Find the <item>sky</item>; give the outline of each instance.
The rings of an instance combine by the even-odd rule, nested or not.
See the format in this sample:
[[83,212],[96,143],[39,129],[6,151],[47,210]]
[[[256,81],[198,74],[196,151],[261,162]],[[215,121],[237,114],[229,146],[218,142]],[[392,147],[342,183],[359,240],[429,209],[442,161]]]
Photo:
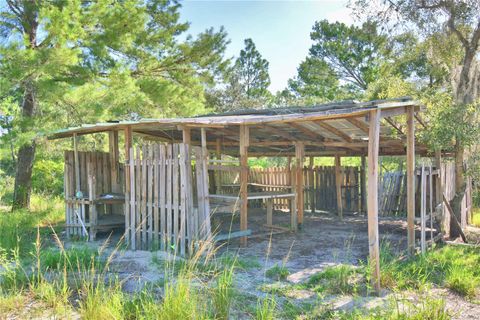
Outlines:
[[213,26],[217,31],[223,25],[231,42],[226,50],[226,57],[236,57],[244,46],[244,39],[251,37],[261,55],[269,61],[269,70],[271,81],[270,90],[274,93],[285,88],[288,80],[296,75],[296,70],[301,61],[305,59],[312,44],[310,33],[315,21],[326,19],[332,22],[339,21],[350,24],[354,22],[347,7],[348,0],[288,1],[244,1],[225,0],[221,1],[201,0],[182,1],[181,20],[190,22],[189,34],[195,35]]

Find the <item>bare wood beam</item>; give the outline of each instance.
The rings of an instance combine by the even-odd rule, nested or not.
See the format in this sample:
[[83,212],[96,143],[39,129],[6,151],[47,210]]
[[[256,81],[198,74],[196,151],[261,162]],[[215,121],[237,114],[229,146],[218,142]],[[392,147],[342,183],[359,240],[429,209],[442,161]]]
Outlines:
[[341,169],[341,158],[338,154],[335,157],[335,174],[336,186],[337,208],[337,213],[340,219],[343,220],[343,206],[342,191],[343,177]]
[[409,254],[413,255],[415,248],[415,232],[414,228],[415,208],[415,138],[414,109],[415,108],[411,107],[407,110],[407,181],[407,246]]
[[369,129],[367,124],[359,119],[357,118],[347,118],[344,120],[346,120],[362,131],[367,134],[369,133]]
[[368,157],[368,196],[367,200],[368,216],[368,227],[369,257],[372,264],[372,284],[378,294],[380,291],[380,264],[379,241],[378,216],[378,167],[379,143],[380,121],[380,110],[372,110],[370,113],[369,138]]
[[[248,192],[247,188],[248,184],[248,175],[249,171],[248,164],[248,157],[249,135],[249,127],[242,125],[240,127],[240,136],[239,134],[240,142],[239,150],[240,156],[240,165],[241,169],[240,174],[240,227],[241,231],[246,231],[248,227]],[[240,241],[242,245],[247,245],[247,237],[242,237]]]
[[401,135],[405,135],[405,134],[398,124],[396,124],[394,120],[389,117],[385,117],[385,119],[387,122],[388,123]]
[[327,123],[320,121],[318,121],[314,122],[326,130],[332,133],[342,140],[349,142],[353,142],[349,135],[346,134],[340,130]]
[[308,128],[302,125],[301,123],[289,122],[288,124],[292,127],[300,131],[305,135],[312,139],[316,140],[320,139],[318,138],[324,139],[324,136],[319,133],[319,132],[311,130]]

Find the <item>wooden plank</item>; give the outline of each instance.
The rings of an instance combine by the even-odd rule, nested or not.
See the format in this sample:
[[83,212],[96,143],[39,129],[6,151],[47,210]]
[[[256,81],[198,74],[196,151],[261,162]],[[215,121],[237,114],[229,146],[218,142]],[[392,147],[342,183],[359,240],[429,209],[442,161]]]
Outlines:
[[[136,231],[135,233],[136,227],[136,182],[135,159],[134,148],[130,146],[129,153],[129,159],[127,164],[128,166],[125,171],[130,173],[128,175],[129,180],[126,181],[126,185],[129,185],[129,193],[128,197],[130,201],[130,209],[128,213],[129,215],[129,230],[128,230],[130,246],[132,250],[136,250]],[[125,206],[128,208],[128,205]]]
[[369,127],[368,167],[368,196],[367,200],[368,212],[368,226],[369,254],[370,262],[372,265],[372,285],[376,292],[380,293],[380,268],[379,245],[378,214],[378,164],[379,144],[380,122],[380,110],[374,110],[370,112]]
[[304,152],[305,152],[304,148],[304,144],[302,142],[298,142],[295,144],[296,164],[295,170],[296,182],[296,189],[295,193],[297,198],[296,200],[297,210],[297,222],[300,227],[303,223],[304,207],[304,185],[303,174]]
[[[239,152],[240,156],[240,165],[242,169],[240,173],[240,231],[246,231],[248,227],[248,202],[247,195],[248,175],[249,171],[248,164],[248,157],[249,135],[249,127],[242,125],[240,128],[240,148]],[[245,236],[240,239],[241,245],[246,246],[247,242],[247,237]]]
[[415,138],[414,109],[412,106],[407,109],[407,155],[406,159],[407,163],[407,247],[409,255],[413,255],[415,250],[415,232],[414,228],[415,208]]
[[140,147],[136,147],[135,175],[136,181],[135,185],[136,189],[135,196],[136,201],[135,218],[136,223],[134,227],[135,228],[136,248],[141,248],[142,241],[141,240],[141,225],[142,221],[141,216],[141,202],[142,180],[142,168]]
[[202,166],[203,178],[201,182],[204,184],[203,190],[203,194],[204,200],[203,198],[204,211],[203,222],[205,229],[207,239],[211,237],[211,226],[210,215],[209,194],[208,167],[207,169],[208,159],[208,154],[206,133],[206,129],[202,127],[201,132],[201,139],[202,159],[201,164]]
[[337,213],[341,221],[342,219],[343,221],[343,206],[342,191],[343,177],[341,163],[341,157],[337,155],[336,157],[335,155],[335,179],[337,206]]
[[122,190],[120,183],[119,170],[119,158],[118,135],[118,131],[109,131],[109,163],[110,171],[111,191],[117,193],[121,192]]
[[426,209],[426,176],[424,163],[422,163],[421,172],[421,183],[420,181],[421,189],[421,201],[420,199],[421,205],[420,213],[421,231],[421,242],[420,240],[421,248],[421,253],[425,255],[426,249],[426,227],[425,223]]
[[168,252],[172,243],[172,196],[173,198],[172,191],[173,180],[172,178],[173,158],[172,145],[170,144],[166,146],[166,188],[166,248]]
[[159,154],[160,152],[158,144],[153,144],[153,157],[152,161],[153,169],[153,196],[153,245],[154,250],[158,250],[160,246],[159,239],[159,192],[160,185],[159,166],[160,166],[159,159],[160,158]]
[[154,200],[153,196],[154,182],[154,177],[153,172],[154,166],[153,162],[154,156],[153,154],[154,150],[151,144],[147,146],[148,153],[147,164],[148,169],[147,176],[147,229],[147,248],[152,251],[153,247],[153,212]]
[[194,225],[195,239],[199,238],[203,238],[203,224],[202,217],[204,217],[204,211],[205,207],[203,204],[204,199],[205,199],[203,190],[204,186],[203,182],[203,176],[201,163],[202,155],[202,149],[199,147],[194,147],[193,149],[195,156],[195,172],[196,176],[197,196],[197,205],[198,211],[197,209],[196,215],[194,219]]
[[131,199],[130,201],[131,193],[131,186],[133,177],[132,170],[134,175],[133,164],[134,159],[132,156],[133,152],[132,147],[132,132],[130,127],[126,127],[124,131],[124,144],[125,164],[124,171],[125,179],[124,183],[125,187],[125,203],[124,207],[125,223],[125,238],[128,246],[130,246],[133,250],[134,246],[131,246],[132,237],[132,231],[131,224],[132,218]]
[[219,234],[214,236],[214,241],[227,241],[231,239],[238,238],[240,237],[243,238],[252,234],[252,231],[249,229],[245,230],[232,232],[230,232],[226,234]]
[[81,187],[80,182],[80,166],[78,150],[78,139],[76,134],[73,135],[74,153],[74,160],[75,180],[75,196],[77,196],[77,194],[80,190]]
[[[96,167],[95,162],[93,162],[91,156],[87,163],[88,185],[88,199],[93,202],[96,198]],[[96,240],[97,213],[97,209],[95,204],[91,204],[89,207],[89,225],[90,223],[89,232],[89,240]],[[85,224],[85,219],[84,222]]]
[[159,219],[160,245],[161,250],[166,250],[166,189],[166,150],[165,145],[161,144],[159,147],[159,171],[160,169],[159,176],[159,199],[160,215]]
[[188,149],[186,144],[180,144],[180,148],[179,153],[180,157],[179,161],[180,171],[180,228],[179,232],[180,244],[180,254],[185,257],[186,249],[186,229],[187,207],[187,199],[188,195],[187,186],[188,179],[187,178],[187,167],[191,164],[187,161],[189,160],[187,155]]
[[266,207],[267,215],[267,225],[273,225],[273,201],[272,199],[268,199],[266,202],[267,208]]
[[141,193],[141,247],[144,251],[148,249],[147,244],[147,176],[148,170],[147,166],[148,152],[147,146],[143,144],[142,149],[141,174],[141,186],[142,184]]
[[354,142],[353,141],[350,137],[350,136],[346,134],[342,131],[331,125],[325,122],[321,121],[314,122],[326,130],[332,133],[339,138],[344,141],[346,141],[350,143]]
[[179,197],[180,193],[179,186],[179,158],[178,160],[179,152],[179,145],[174,143],[172,147],[173,151],[172,153],[173,157],[172,189],[173,195],[173,230],[172,234],[174,241],[174,247],[175,253],[178,253],[179,241]]

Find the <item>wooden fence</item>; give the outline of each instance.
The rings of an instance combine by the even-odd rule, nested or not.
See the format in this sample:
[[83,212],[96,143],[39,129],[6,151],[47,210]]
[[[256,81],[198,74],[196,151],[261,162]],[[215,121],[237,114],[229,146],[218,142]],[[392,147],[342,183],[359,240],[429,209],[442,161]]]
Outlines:
[[[337,201],[335,171],[335,167],[331,166],[319,166],[317,167],[304,167],[303,171],[304,179],[304,205],[306,209],[312,210],[333,211],[337,211]],[[249,172],[249,187],[251,191],[287,191],[291,189],[292,173],[288,167],[272,167],[270,168],[251,168]],[[342,178],[342,198],[344,211],[356,212],[362,210],[362,199],[361,168],[352,166],[345,166],[341,168]],[[235,194],[238,190],[239,172],[233,171],[220,171],[215,174],[216,184],[216,193],[221,194]],[[281,210],[289,210],[289,204],[288,199],[273,199],[274,209]],[[250,201],[248,207],[258,207],[262,205],[262,202],[254,202]]]
[[[151,249],[172,250],[183,255],[192,250],[195,241],[210,236],[210,225],[208,201],[208,188],[204,183],[208,180],[205,178],[206,170],[205,163],[206,155],[201,148],[197,147],[190,148],[188,144],[154,144],[130,149],[130,162],[125,165],[130,174],[130,192],[126,196],[126,237],[132,249]],[[194,176],[192,168],[192,158],[196,163]],[[193,190],[194,185],[197,192],[194,194]],[[193,152],[193,159],[191,152],[191,148]]]
[[[86,152],[78,151],[78,164],[75,161],[75,156],[73,151],[65,151],[64,174],[64,194],[66,209],[66,232],[68,237],[72,236],[89,237],[94,238],[98,223],[97,218],[101,220],[103,216],[116,217],[122,215],[123,209],[119,206],[100,206],[97,210],[95,203],[99,195],[104,193],[119,192],[123,192],[123,166],[114,159],[112,159],[109,153],[96,151]],[[78,181],[75,172],[75,165],[78,165]],[[76,194],[78,190],[80,193]]]

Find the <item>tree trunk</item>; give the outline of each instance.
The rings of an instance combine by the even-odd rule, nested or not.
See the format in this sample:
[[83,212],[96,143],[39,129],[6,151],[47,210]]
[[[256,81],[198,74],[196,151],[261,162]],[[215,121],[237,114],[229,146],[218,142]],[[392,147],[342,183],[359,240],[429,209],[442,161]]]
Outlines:
[[[34,140],[21,146],[18,153],[17,160],[15,180],[13,203],[12,204],[12,210],[20,208],[29,208],[30,203],[32,170],[35,156],[36,145]],[[37,102],[36,100],[35,89],[31,82],[27,84],[26,83],[24,97],[22,105],[22,115],[24,119],[32,118],[35,114]]]

